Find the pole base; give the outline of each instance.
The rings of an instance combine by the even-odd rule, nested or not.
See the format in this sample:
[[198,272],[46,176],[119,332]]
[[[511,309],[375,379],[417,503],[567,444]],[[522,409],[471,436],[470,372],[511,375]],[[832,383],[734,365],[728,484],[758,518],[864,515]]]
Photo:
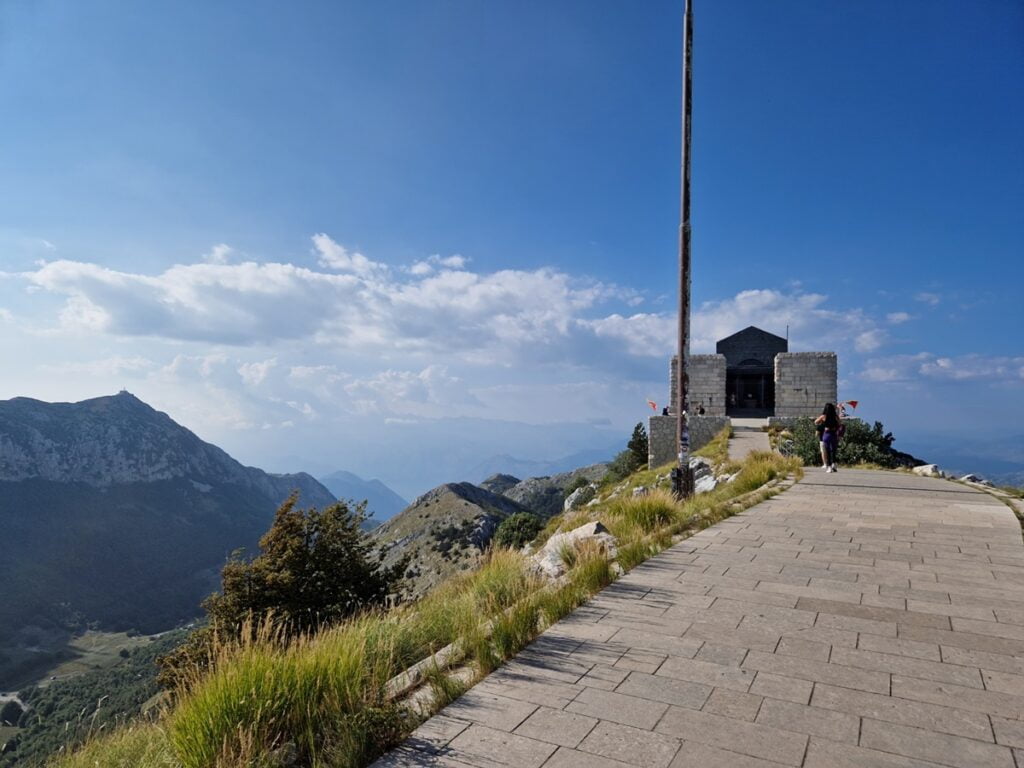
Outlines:
[[678,500],[682,500],[688,498],[693,495],[693,474],[689,467],[676,467],[671,470],[671,483],[673,496]]

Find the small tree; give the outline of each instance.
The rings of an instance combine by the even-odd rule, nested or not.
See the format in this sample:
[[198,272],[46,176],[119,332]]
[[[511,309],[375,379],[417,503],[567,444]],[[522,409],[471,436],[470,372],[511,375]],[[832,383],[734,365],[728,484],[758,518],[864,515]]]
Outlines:
[[298,508],[298,497],[294,493],[277,511],[272,526],[260,541],[260,554],[248,561],[236,552],[222,570],[222,592],[210,596],[203,604],[210,624],[191,635],[183,645],[157,660],[162,670],[158,680],[167,688],[186,682],[183,674],[188,667],[205,666],[212,642],[238,636],[245,621],[272,617],[285,637],[309,631],[342,620],[366,608],[383,603],[407,566],[404,561],[385,569],[372,555],[372,546],[360,526],[365,519],[365,502],[352,509],[342,501],[321,510]]
[[648,436],[645,428],[641,422],[636,424],[631,437],[627,445],[627,447],[632,457],[632,467],[631,472],[641,468],[648,463],[649,449]]
[[526,512],[519,512],[509,516],[500,523],[492,540],[495,547],[511,548],[518,549],[535,538],[542,526],[541,521],[536,515]]

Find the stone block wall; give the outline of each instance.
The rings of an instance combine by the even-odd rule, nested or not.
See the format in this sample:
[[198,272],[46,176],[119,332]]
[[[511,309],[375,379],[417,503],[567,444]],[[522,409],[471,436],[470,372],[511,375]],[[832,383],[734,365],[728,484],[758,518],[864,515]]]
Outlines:
[[837,398],[837,355],[831,352],[807,352],[803,353],[779,353],[775,359],[775,417],[782,419],[795,417],[819,415],[826,401],[835,403]]
[[[691,412],[695,412],[698,404],[703,403],[705,410],[705,416],[725,416],[726,366],[726,358],[719,353],[709,355],[690,355],[688,368],[689,378],[689,387],[688,398]],[[673,356],[670,365],[670,397],[669,404],[670,412],[674,414],[677,395],[678,377],[678,356]]]
[[[650,417],[648,427],[649,451],[649,468],[657,467],[677,460],[676,429],[676,417],[655,415]],[[729,424],[729,419],[723,416],[706,416],[694,416],[688,419],[691,452],[698,450],[709,442],[717,434]]]

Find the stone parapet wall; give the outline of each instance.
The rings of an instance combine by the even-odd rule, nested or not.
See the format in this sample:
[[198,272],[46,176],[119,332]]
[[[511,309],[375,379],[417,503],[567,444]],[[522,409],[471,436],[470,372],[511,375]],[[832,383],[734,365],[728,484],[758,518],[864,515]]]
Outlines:
[[[648,427],[649,453],[649,467],[654,468],[677,460],[676,429],[676,417],[655,415],[650,417]],[[717,434],[729,424],[729,419],[723,416],[692,416],[687,420],[690,434],[690,451],[696,451],[706,445]]]
[[[691,412],[696,412],[698,405],[703,404],[706,416],[725,416],[726,364],[725,356],[718,354],[690,355],[688,361],[689,386],[688,399]],[[677,366],[678,356],[673,356],[670,365],[670,397],[669,404],[670,412],[674,414],[677,395],[678,377]]]
[[801,353],[779,353],[775,359],[775,417],[779,419],[819,415],[826,401],[835,403],[837,398],[837,355],[831,352],[805,352]]

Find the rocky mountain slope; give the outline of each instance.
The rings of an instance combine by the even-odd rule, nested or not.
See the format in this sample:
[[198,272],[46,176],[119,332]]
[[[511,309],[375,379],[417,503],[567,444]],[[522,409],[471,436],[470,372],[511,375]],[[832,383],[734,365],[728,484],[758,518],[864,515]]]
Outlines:
[[384,563],[389,567],[407,557],[407,576],[410,595],[419,596],[454,573],[467,567],[485,550],[501,520],[517,512],[528,511],[524,507],[509,499],[469,483],[448,483],[431,490],[419,497],[404,511],[375,529],[371,534],[380,547]]
[[199,601],[218,585],[219,569],[233,549],[255,547],[281,501],[297,489],[304,505],[322,506],[334,502],[332,494],[309,475],[273,475],[245,466],[128,393],[73,403],[46,403],[22,397],[0,402],[0,584],[0,689],[19,667],[39,663],[42,650],[55,647],[68,631],[89,624],[116,630],[160,631],[199,614]]
[[372,527],[396,515],[408,506],[408,502],[378,479],[366,480],[350,472],[340,470],[319,479],[321,483],[337,498],[359,502],[365,500],[367,504],[367,513],[373,518],[367,523],[373,523]]
[[444,484],[422,495],[400,514],[375,529],[372,534],[379,547],[385,564],[390,566],[406,558],[408,593],[418,597],[456,572],[470,566],[487,548],[500,522],[515,512],[531,512],[544,520],[562,511],[566,488],[579,477],[598,481],[606,472],[606,465],[599,464],[557,475],[520,480],[510,475],[493,475],[478,486],[467,482]]
[[[581,477],[590,482],[598,482],[606,475],[608,464],[599,463],[569,471],[548,476],[526,478],[499,492],[505,496],[526,507],[542,518],[549,518],[562,512],[566,488]],[[485,486],[494,481],[493,477],[483,482]]]

